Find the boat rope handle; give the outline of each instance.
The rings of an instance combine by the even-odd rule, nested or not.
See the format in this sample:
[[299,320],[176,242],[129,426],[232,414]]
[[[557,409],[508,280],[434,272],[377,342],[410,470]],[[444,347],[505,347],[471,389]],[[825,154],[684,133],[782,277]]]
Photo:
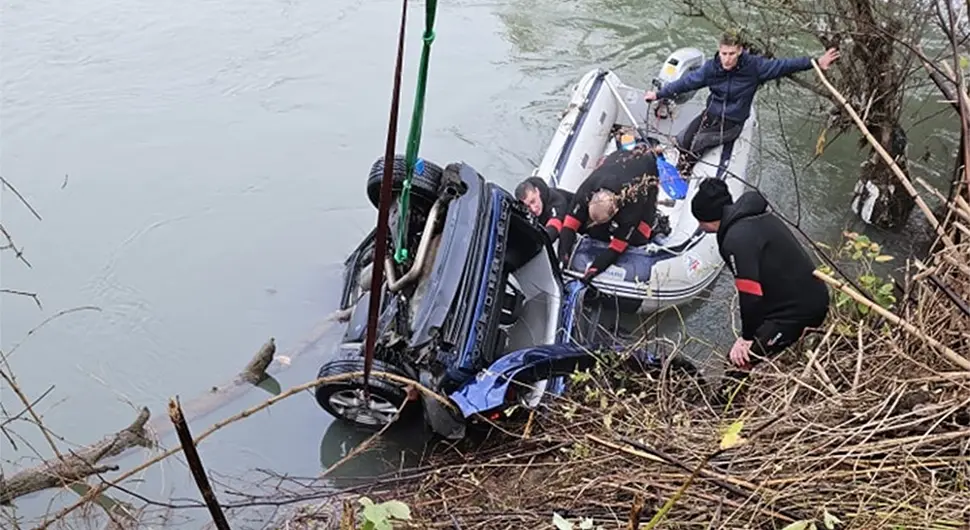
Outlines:
[[436,36],[433,29],[436,12],[437,0],[426,0],[425,29],[422,39],[423,43],[415,95],[414,104],[410,125],[405,161],[406,171],[399,199],[399,221],[397,229],[394,259],[398,264],[403,263],[408,257],[406,240],[408,232],[408,228],[410,195],[413,175],[416,169],[420,174],[424,171],[423,162],[418,159],[425,102],[428,69],[431,46]]

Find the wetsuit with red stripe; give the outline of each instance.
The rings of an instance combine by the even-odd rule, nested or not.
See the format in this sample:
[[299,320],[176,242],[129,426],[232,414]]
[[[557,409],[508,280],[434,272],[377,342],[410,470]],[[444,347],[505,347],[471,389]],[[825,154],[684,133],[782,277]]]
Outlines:
[[739,197],[738,201],[725,207],[717,237],[721,256],[732,271],[739,294],[742,325],[741,338],[758,341],[752,348],[764,351],[775,351],[797,340],[804,328],[820,326],[826,315],[829,302],[828,289],[822,281],[813,276],[815,265],[806,251],[783,222],[767,210],[767,201],[758,193],[750,190]]
[[[588,281],[614,263],[630,244],[644,244],[649,240],[656,213],[657,187],[656,183],[657,167],[655,155],[647,148],[638,148],[631,151],[618,150],[607,157],[589,176],[578,189],[563,220],[560,236],[559,258],[565,265],[568,261],[576,241],[576,234],[588,223],[588,206],[593,195],[600,190],[610,190],[618,195],[619,209],[611,220],[615,227],[609,231],[611,245],[593,260],[584,279]],[[596,226],[593,231],[601,233]]]
[[524,181],[532,185],[539,193],[544,208],[538,217],[538,219],[545,227],[552,241],[554,243],[562,226],[562,220],[573,196],[573,194],[565,190],[557,188],[550,188],[544,180],[538,177],[530,177]]

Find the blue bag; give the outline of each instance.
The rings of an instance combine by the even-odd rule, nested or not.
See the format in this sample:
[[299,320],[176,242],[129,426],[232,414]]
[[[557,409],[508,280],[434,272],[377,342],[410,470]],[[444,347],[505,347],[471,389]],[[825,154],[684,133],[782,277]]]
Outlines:
[[657,157],[657,161],[660,185],[668,196],[676,200],[680,200],[685,198],[688,190],[688,183],[680,174],[676,167],[667,161],[661,153]]

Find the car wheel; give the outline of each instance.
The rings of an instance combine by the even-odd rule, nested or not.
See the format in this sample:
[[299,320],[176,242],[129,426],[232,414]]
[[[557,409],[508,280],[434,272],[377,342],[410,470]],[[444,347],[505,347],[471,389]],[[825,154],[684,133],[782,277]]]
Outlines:
[[[437,199],[443,172],[442,168],[432,162],[419,158],[411,182],[411,196],[417,196],[431,203]],[[380,203],[380,193],[385,165],[384,157],[380,157],[372,164],[367,183],[367,195],[373,206],[378,207]],[[394,157],[392,175],[392,194],[396,194],[401,190],[406,174],[405,156],[398,155]]]
[[[370,400],[365,400],[363,378],[357,377],[349,380],[319,384],[315,390],[316,401],[323,409],[336,418],[365,429],[377,430],[394,421],[398,410],[407,399],[407,391],[399,384],[387,380],[372,377],[368,382]],[[353,358],[344,358],[331,361],[323,365],[318,374],[319,378],[363,371],[365,362],[360,356]],[[375,359],[371,370],[403,375],[400,371],[387,364]],[[406,420],[414,412],[415,404],[407,404],[401,412],[401,416],[397,421]]]

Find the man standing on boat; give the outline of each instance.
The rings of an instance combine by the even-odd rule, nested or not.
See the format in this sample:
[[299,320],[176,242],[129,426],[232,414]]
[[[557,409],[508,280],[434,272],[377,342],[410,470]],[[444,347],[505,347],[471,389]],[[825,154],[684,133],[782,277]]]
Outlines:
[[562,224],[562,219],[573,197],[572,193],[562,189],[549,187],[544,180],[538,177],[530,177],[519,184],[515,190],[515,198],[524,203],[546,228],[554,243]]
[[[798,72],[812,69],[811,57],[771,59],[751,54],[744,50],[739,36],[729,32],[723,35],[719,43],[718,54],[682,78],[664,85],[659,91],[646,91],[644,98],[648,103],[658,99],[666,99],[682,93],[708,87],[709,91],[705,110],[692,121],[676,138],[677,146],[681,154],[679,164],[684,174],[689,174],[694,164],[707,150],[738,138],[749,115],[755,94],[762,83]],[[829,48],[818,60],[819,67],[825,71],[841,55],[837,48]]]
[[729,355],[731,363],[746,370],[761,360],[751,356],[762,357],[775,355],[799,340],[806,329],[820,327],[827,315],[829,304],[829,292],[825,284],[813,275],[815,266],[806,251],[780,219],[767,210],[767,202],[761,194],[755,191],[746,192],[733,202],[726,184],[722,179],[708,178],[701,181],[698,191],[691,204],[692,212],[703,231],[716,234],[720,255],[732,271],[739,294],[742,330]]
[[589,236],[602,241],[610,241],[609,247],[594,259],[583,278],[583,282],[588,284],[593,278],[615,262],[631,243],[636,246],[646,244],[650,239],[655,218],[658,189],[658,170],[655,151],[648,145],[641,143],[617,150],[606,157],[578,188],[563,219],[560,233],[559,258],[564,267],[568,265],[576,239],[577,232],[585,229]]

